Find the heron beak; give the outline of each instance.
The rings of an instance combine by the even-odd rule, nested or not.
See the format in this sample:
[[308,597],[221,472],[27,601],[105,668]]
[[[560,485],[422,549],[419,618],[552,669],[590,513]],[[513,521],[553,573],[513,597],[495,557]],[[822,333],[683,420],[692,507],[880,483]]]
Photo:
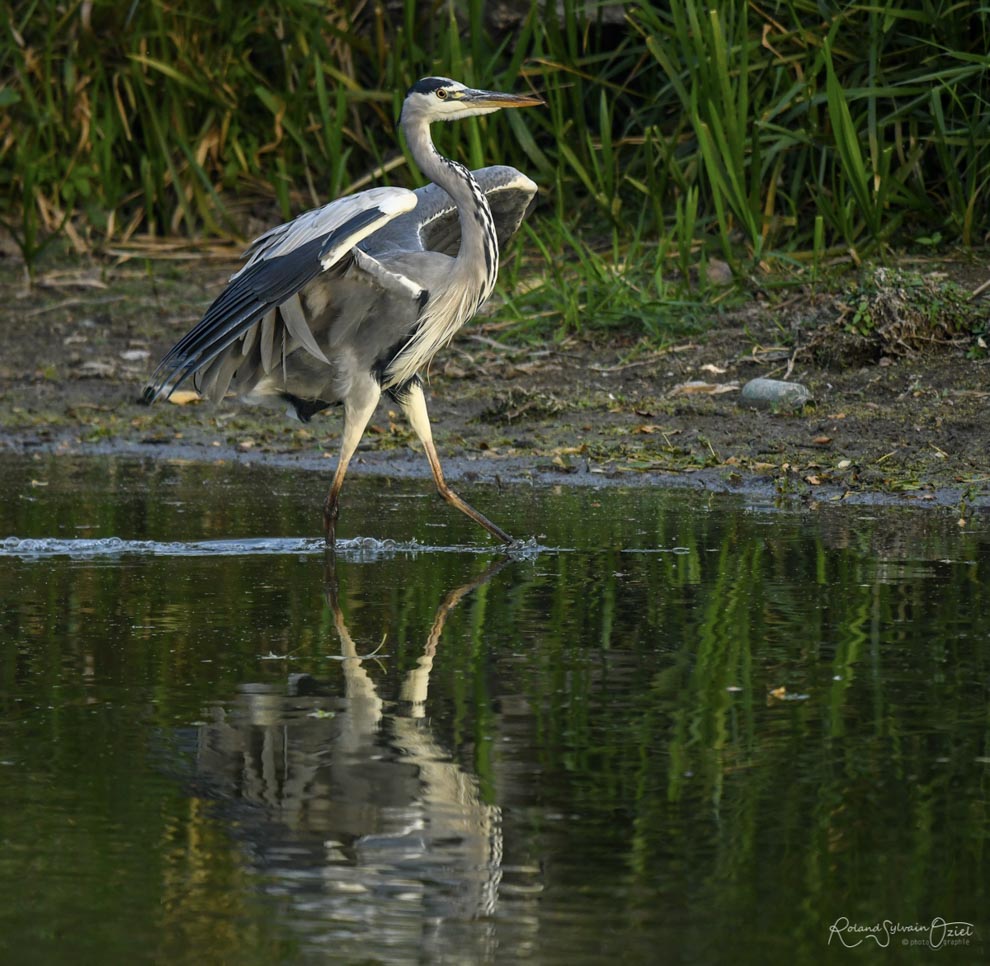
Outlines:
[[460,99],[473,106],[495,109],[516,108],[546,106],[546,102],[540,97],[533,95],[520,95],[491,91],[469,89],[460,92]]

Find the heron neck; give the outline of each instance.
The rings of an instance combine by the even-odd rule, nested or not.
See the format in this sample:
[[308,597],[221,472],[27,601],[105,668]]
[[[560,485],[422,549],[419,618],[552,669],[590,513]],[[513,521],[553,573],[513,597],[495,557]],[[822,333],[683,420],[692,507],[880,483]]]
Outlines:
[[461,234],[461,242],[453,271],[465,282],[477,284],[480,289],[479,298],[481,302],[490,295],[498,269],[498,247],[493,218],[487,199],[468,169],[459,163],[446,158],[438,152],[432,140],[427,122],[419,119],[402,125],[412,155],[423,174],[448,193],[457,207]]

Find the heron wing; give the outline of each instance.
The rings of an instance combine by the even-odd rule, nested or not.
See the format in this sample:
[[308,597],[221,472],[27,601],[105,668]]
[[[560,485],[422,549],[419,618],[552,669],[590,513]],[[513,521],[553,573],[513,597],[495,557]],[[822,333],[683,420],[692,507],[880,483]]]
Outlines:
[[[325,363],[326,358],[316,341],[294,296],[315,278],[340,263],[354,247],[394,219],[412,211],[418,201],[416,193],[399,187],[370,189],[303,214],[292,221],[268,231],[253,242],[245,252],[246,262],[197,324],[162,359],[144,396],[149,401],[168,395],[192,374],[204,371],[240,338],[253,339],[248,330],[265,320],[260,334],[266,355],[272,356],[272,348],[264,343],[273,326],[276,309],[288,333],[310,353]],[[208,380],[214,395],[222,395],[231,378],[226,366],[216,379]]]
[[[359,245],[363,250],[376,257],[394,252],[431,251],[456,256],[460,245],[460,228],[457,208],[447,192],[433,183],[414,190],[418,200],[415,209],[394,219]],[[508,166],[491,166],[471,172],[486,196],[493,215],[500,248],[505,246],[518,229],[531,207],[537,191],[537,184],[516,169]]]

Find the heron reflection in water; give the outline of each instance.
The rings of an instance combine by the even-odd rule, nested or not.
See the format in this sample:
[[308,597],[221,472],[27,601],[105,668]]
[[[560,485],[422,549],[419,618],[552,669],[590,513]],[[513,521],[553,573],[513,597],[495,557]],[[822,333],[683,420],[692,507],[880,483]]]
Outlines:
[[344,682],[344,699],[309,675],[292,675],[287,689],[261,685],[243,687],[232,710],[216,709],[215,720],[200,729],[197,763],[199,778],[235,808],[235,829],[250,840],[248,851],[274,888],[295,896],[305,915],[295,916],[311,943],[334,945],[337,955],[346,955],[341,935],[371,929],[387,930],[393,943],[410,943],[423,952],[461,949],[466,961],[485,961],[494,947],[494,919],[502,873],[502,831],[500,807],[483,800],[478,781],[434,735],[426,710],[431,673],[447,618],[469,593],[484,584],[512,561],[502,558],[471,580],[447,593],[438,607],[415,666],[402,679],[398,703],[382,700],[371,672],[376,661],[360,654],[344,619],[335,575],[331,569],[325,590],[340,644]]

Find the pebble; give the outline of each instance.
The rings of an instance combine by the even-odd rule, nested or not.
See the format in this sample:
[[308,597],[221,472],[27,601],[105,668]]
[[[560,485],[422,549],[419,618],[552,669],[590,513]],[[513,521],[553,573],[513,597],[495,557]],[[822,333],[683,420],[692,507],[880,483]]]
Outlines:
[[804,405],[814,400],[808,388],[799,383],[763,378],[755,378],[746,383],[742,389],[740,398],[742,403],[751,407],[793,411],[801,409]]

